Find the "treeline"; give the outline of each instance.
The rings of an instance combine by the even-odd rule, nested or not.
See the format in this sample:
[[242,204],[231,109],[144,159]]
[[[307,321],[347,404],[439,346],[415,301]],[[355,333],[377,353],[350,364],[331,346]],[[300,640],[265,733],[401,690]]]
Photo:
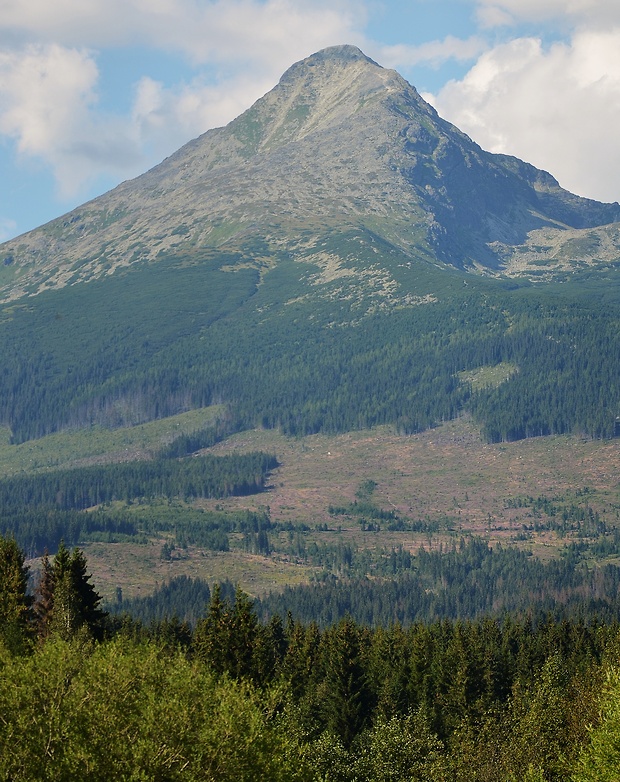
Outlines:
[[31,558],[41,555],[46,550],[54,553],[62,541],[71,546],[91,540],[102,540],[108,542],[117,542],[131,538],[135,540],[141,535],[133,519],[119,515],[113,516],[99,512],[90,513],[85,511],[63,510],[47,507],[25,507],[3,512],[0,518],[0,534],[12,536]]
[[[460,546],[432,552],[421,550],[415,555],[401,548],[373,557],[350,547],[336,546],[320,553],[320,560],[333,569],[320,571],[312,584],[289,587],[256,600],[256,611],[263,621],[289,614],[296,620],[326,628],[348,616],[369,627],[385,627],[397,623],[405,627],[417,622],[475,620],[482,617],[527,616],[547,616],[575,621],[594,615],[610,623],[620,622],[620,567],[608,563],[591,569],[587,563],[593,548],[586,544],[569,546],[562,557],[547,563],[514,548],[490,548],[484,540],[472,539]],[[183,603],[182,593],[187,584],[187,604],[191,603],[196,584],[181,578],[162,585],[149,598],[134,598],[129,609],[145,621],[176,617],[182,621],[193,621],[192,616],[175,608]],[[127,609],[124,601],[109,607],[115,614]],[[174,607],[169,602],[171,592],[177,596]]]
[[21,507],[0,516],[0,534],[11,535],[27,553],[29,557],[39,556],[45,550],[55,553],[61,541],[71,546],[86,542],[118,543],[123,542],[145,543],[154,538],[164,537],[177,547],[197,546],[211,550],[228,550],[228,533],[235,532],[258,536],[274,526],[265,511],[218,512],[201,510],[172,503],[156,504],[141,503],[122,509],[103,507],[88,511],[60,510],[46,506],[36,507]]
[[[178,545],[200,545],[206,548],[222,548],[222,539],[213,534],[233,531],[256,532],[270,524],[263,513],[207,514],[187,508],[180,511],[168,498],[180,498],[187,501],[197,498],[252,494],[264,490],[268,473],[278,465],[275,456],[257,452],[252,454],[195,457],[178,460],[161,458],[150,460],[52,471],[30,475],[20,475],[0,480],[0,534],[11,534],[31,556],[56,549],[62,539],[70,546],[90,539],[111,542],[161,533],[173,532]],[[137,514],[104,506],[115,501],[146,503]],[[150,501],[168,499],[163,512],[158,512]],[[102,505],[94,512],[84,510]]]
[[195,431],[178,435],[169,443],[160,449],[156,456],[164,459],[181,458],[195,453],[203,449],[211,447],[235,432],[236,428],[228,415],[224,413],[211,425]]
[[569,546],[561,557],[545,563],[528,553],[512,547],[489,547],[486,541],[474,538],[455,546],[435,551],[420,549],[415,556],[395,548],[373,568],[366,571],[372,577],[354,576],[355,552],[350,552],[346,559],[352,566],[349,571],[341,569],[341,579],[327,573],[320,583],[285,588],[283,592],[271,594],[258,603],[264,617],[289,611],[301,621],[315,621],[325,627],[347,616],[368,626],[385,626],[395,622],[405,625],[417,621],[432,621],[438,618],[455,619],[474,619],[481,616],[524,615],[531,611],[545,612],[558,617],[581,617],[597,615],[609,621],[620,621],[620,567],[615,564],[603,564],[590,569],[585,562],[592,549],[587,544]]
[[[184,623],[193,627],[203,616],[211,597],[211,590],[207,582],[201,579],[180,575],[157,588],[153,594],[142,598],[123,598],[122,591],[117,591],[116,603],[110,607],[111,611],[127,615],[146,626],[165,626],[167,622],[175,625]],[[234,595],[234,586],[228,582],[220,588],[228,598]]]
[[617,715],[620,675],[616,667],[620,640],[618,625],[589,621],[490,619],[401,624],[372,629],[347,617],[326,628],[274,615],[268,622],[260,622],[250,598],[238,589],[232,596],[215,585],[195,626],[168,620],[146,627],[127,616],[115,619],[102,615],[80,551],[63,550],[49,563],[33,609],[26,590],[27,568],[15,543],[0,539],[0,748],[0,777],[13,780],[84,778],[105,780],[124,776],[198,780],[300,780],[311,782],[463,782],[467,780],[553,782],[613,779],[620,724]]
[[[0,419],[10,426],[16,443],[70,426],[125,425],[215,403],[228,405],[230,428],[277,427],[292,435],[344,431],[388,423],[407,433],[421,431],[470,409],[490,440],[509,440],[543,434],[568,432],[611,438],[620,408],[620,344],[614,279],[604,288],[576,281],[545,289],[473,278],[450,272],[431,273],[425,265],[416,270],[416,281],[402,279],[417,294],[433,294],[436,300],[421,306],[375,307],[370,300],[347,294],[340,279],[341,295],[300,298],[298,265],[283,257],[269,273],[269,285],[257,286],[257,269],[241,268],[233,274],[221,272],[220,264],[239,262],[241,257],[215,256],[198,259],[171,258],[90,283],[38,295],[35,308],[14,307],[1,325],[3,371],[0,377]],[[517,369],[506,381],[494,387],[472,389],[457,373],[495,365],[506,361]],[[193,442],[178,442],[168,453],[186,452],[211,441],[213,433]],[[183,302],[171,315],[170,301]],[[109,318],[110,301],[114,301],[115,317]]]
[[162,459],[128,462],[52,471],[33,475],[20,475],[0,480],[0,515],[14,511],[23,506],[50,506],[65,510],[86,508],[115,501],[129,501],[139,498],[181,497],[186,499],[203,498],[219,498],[257,493],[263,490],[267,473],[279,464],[275,456],[257,452],[249,454],[218,456],[204,456],[180,460]]

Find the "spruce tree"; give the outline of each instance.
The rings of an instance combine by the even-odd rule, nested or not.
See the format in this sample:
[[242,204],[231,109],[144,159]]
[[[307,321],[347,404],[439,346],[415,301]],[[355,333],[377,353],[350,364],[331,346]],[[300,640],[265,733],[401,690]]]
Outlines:
[[372,697],[367,679],[363,658],[363,644],[360,630],[350,617],[346,617],[333,628],[326,639],[326,676],[323,684],[324,694],[322,709],[326,727],[340,738],[346,749],[369,720]]
[[69,561],[69,575],[68,579],[71,590],[75,596],[77,619],[78,626],[86,626],[91,634],[98,639],[102,636],[106,613],[99,606],[102,599],[89,579],[91,578],[87,571],[87,561],[82,551],[76,547],[73,551]]
[[194,634],[194,649],[195,655],[219,675],[229,670],[228,661],[228,653],[231,629],[231,619],[229,605],[222,599],[221,584],[215,584],[213,588],[206,615],[203,619],[198,622]]
[[51,565],[47,553],[44,557],[42,575],[37,592],[35,611],[39,636],[43,638],[50,634],[57,634],[66,639],[71,638],[81,628],[85,628],[89,634],[98,639],[102,637],[104,624],[107,614],[99,608],[101,598],[90,581],[90,576],[87,572],[87,562],[83,552],[75,547],[71,555],[62,541]]
[[28,573],[29,569],[25,564],[24,555],[13,538],[0,537],[0,639],[13,651],[18,651],[22,648],[31,628],[32,618],[32,599],[28,594]]

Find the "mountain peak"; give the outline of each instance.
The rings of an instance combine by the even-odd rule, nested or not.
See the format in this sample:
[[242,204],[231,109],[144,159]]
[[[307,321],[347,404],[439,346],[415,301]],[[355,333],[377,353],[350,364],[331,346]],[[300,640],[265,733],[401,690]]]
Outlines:
[[352,44],[326,48],[294,64],[284,73],[276,87],[260,99],[229,126],[243,142],[249,154],[267,152],[305,138],[311,133],[339,127],[360,112],[369,102],[374,104],[392,93],[404,91],[410,93],[414,100],[419,98],[414,89],[394,71],[383,68]]
[[[578,262],[597,263],[618,258],[620,238],[605,226],[620,219],[620,207],[584,200],[562,190],[552,177],[512,157],[487,153],[439,115],[396,71],[381,67],[354,45],[328,47],[292,65],[273,89],[224,128],[213,129],[190,142],[152,170],[39,229],[2,246],[0,260],[0,297],[14,298],[99,277],[135,263],[179,255],[199,256],[208,249],[219,252],[260,245],[270,259],[270,248],[288,248],[292,257],[303,244],[305,254],[323,258],[325,238],[345,230],[369,230],[405,256],[482,272],[522,274],[547,263],[550,274]],[[573,247],[593,248],[585,259]],[[586,236],[578,232],[592,229],[596,233]]]
[[357,47],[353,45],[345,44],[325,48],[313,54],[296,64],[302,64],[307,67],[311,67],[317,64],[327,62],[364,62],[378,67],[382,67],[366,55]]
[[386,70],[356,47],[346,44],[341,46],[330,46],[297,62],[284,72],[276,88],[276,95],[280,90],[296,86],[303,90],[305,86],[317,92],[323,92],[327,86],[335,87],[334,82],[338,82],[346,89],[364,90],[377,81],[382,85],[391,77],[399,78],[395,72]]

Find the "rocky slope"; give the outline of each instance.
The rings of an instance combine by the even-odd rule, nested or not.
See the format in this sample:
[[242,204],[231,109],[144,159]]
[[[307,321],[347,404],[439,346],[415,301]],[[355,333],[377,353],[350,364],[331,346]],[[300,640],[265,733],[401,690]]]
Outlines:
[[[536,280],[586,265],[602,265],[620,259],[620,206],[582,199],[563,190],[552,176],[512,157],[489,154],[447,122],[395,71],[384,69],[351,45],[328,48],[290,67],[276,87],[228,126],[205,133],[150,171],[58,219],[0,247],[0,296],[5,301],[111,274],[120,267],[174,255],[197,258],[207,249],[244,250],[244,262],[267,268],[284,255],[315,264],[323,275],[356,274],[354,259],[325,250],[325,237],[335,232],[362,229],[411,259],[489,274],[529,275]],[[378,254],[377,263],[389,274],[390,254]]]

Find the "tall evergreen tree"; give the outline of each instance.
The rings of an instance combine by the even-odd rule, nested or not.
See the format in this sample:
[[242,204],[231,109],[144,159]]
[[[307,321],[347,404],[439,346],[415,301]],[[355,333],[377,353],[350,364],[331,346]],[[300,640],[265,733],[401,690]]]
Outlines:
[[28,568],[25,564],[24,555],[13,538],[4,537],[0,536],[0,640],[4,641],[11,650],[17,651],[22,647],[31,627],[32,617],[32,598],[28,594]]
[[222,599],[221,584],[216,584],[213,588],[205,617],[197,623],[194,635],[194,651],[196,656],[216,672],[221,674],[228,669],[228,651],[231,626],[230,606]]
[[371,694],[362,654],[362,632],[348,616],[339,622],[328,635],[326,649],[326,676],[323,684],[324,690],[323,711],[326,727],[342,739],[345,747],[349,747],[353,739],[362,729],[369,719],[371,708]]
[[40,638],[55,633],[66,639],[71,637],[83,626],[94,638],[101,638],[106,614],[99,606],[101,599],[90,580],[90,576],[87,572],[87,562],[83,552],[76,547],[71,554],[62,541],[51,565],[48,556],[44,556],[42,574],[37,591],[37,599],[35,610]]
[[238,587],[235,592],[234,604],[231,608],[229,603],[221,598],[221,585],[215,585],[213,590],[206,617],[198,623],[194,636],[194,647],[196,655],[217,673],[227,673],[238,679],[246,678],[253,679],[261,675],[261,665],[263,654],[261,634],[265,635],[264,629],[259,626],[252,599]]
[[78,626],[86,626],[91,634],[98,638],[102,636],[106,612],[99,607],[102,599],[91,582],[91,577],[87,570],[87,562],[84,554],[79,548],[74,548],[69,561],[69,579],[70,588],[75,595]]

